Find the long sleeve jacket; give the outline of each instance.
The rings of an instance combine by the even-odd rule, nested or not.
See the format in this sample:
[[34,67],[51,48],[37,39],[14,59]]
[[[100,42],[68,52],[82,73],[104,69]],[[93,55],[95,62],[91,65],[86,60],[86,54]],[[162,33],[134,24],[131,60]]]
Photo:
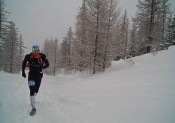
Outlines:
[[36,73],[41,73],[42,71],[42,69],[44,69],[48,67],[49,67],[49,62],[46,58],[46,55],[42,53],[41,52],[38,58],[34,58],[32,55],[32,53],[29,54],[27,54],[24,59],[23,61],[22,68],[23,73],[24,72],[26,67],[29,67],[29,72]]

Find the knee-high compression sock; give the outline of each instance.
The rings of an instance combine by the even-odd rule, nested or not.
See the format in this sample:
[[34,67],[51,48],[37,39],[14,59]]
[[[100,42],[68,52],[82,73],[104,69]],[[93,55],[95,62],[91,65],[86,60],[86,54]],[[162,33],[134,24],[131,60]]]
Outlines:
[[34,96],[38,95],[36,94],[38,93],[34,93]]
[[30,99],[32,108],[35,108],[35,96],[30,96]]

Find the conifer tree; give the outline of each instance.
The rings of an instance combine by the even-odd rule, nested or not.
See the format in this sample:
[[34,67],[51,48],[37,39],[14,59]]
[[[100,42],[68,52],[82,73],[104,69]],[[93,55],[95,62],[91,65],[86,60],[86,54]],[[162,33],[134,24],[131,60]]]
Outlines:
[[103,43],[102,45],[104,38],[105,40],[105,36],[103,24],[103,20],[106,20],[106,16],[104,16],[105,12],[105,7],[104,5],[105,1],[103,0],[99,0],[93,1],[95,0],[89,0],[87,6],[88,4],[88,10],[90,16],[89,17],[89,21],[91,24],[89,32],[90,32],[89,35],[90,39],[89,39],[92,43],[92,73],[94,74],[101,69],[102,53],[103,52],[102,49]]
[[154,45],[156,38],[161,36],[155,33],[156,26],[158,21],[155,21],[158,16],[158,12],[160,12],[160,6],[161,0],[139,0],[137,6],[138,9],[135,20],[137,21],[138,28],[139,32],[139,40],[138,38],[140,45],[140,50],[139,48],[140,54],[142,54],[153,51],[154,47],[155,48],[157,47]]
[[55,39],[54,42],[54,48],[53,46],[54,50],[54,69],[53,67],[54,71],[53,69],[53,75],[55,76],[57,72],[57,68],[58,58],[57,60],[58,52],[57,54],[58,48],[58,39]]
[[13,73],[11,74],[17,73],[19,72],[18,65],[19,63],[20,65],[19,60],[19,42],[18,35],[17,31],[18,33],[16,26],[15,28],[15,23],[11,21],[7,31],[7,36],[5,37],[4,48],[3,53],[7,55],[4,55],[3,61],[4,65],[3,64],[4,68],[4,71],[6,72]]
[[21,65],[24,57],[24,53],[25,51],[23,50],[27,48],[24,46],[23,37],[22,39],[22,34],[20,34],[19,39],[19,43],[18,50],[19,50],[18,54],[19,52],[18,57],[18,61],[19,61],[17,65],[19,65],[17,67],[20,72],[21,69]]
[[44,71],[46,74],[55,76],[57,73],[57,68],[58,64],[57,66],[58,61],[57,63],[58,49],[58,43],[57,45],[58,39],[54,39],[54,41],[52,37],[49,41],[49,39],[46,39],[43,46],[43,51],[42,51],[45,55],[46,53],[47,58],[48,58],[50,65],[48,69],[44,70]]
[[161,40],[164,44],[165,40],[164,42],[165,38],[166,31],[167,25],[167,19],[168,21],[167,17],[169,13],[170,15],[170,4],[167,2],[170,0],[162,0],[161,3],[161,8],[160,12],[161,16],[161,21],[162,27],[161,25],[162,30],[161,28],[162,34],[162,38],[161,36],[162,40]]
[[106,4],[107,8],[106,6],[106,25],[105,23],[106,27],[106,29],[105,33],[106,31],[105,37],[106,35],[103,45],[104,45],[102,62],[103,61],[102,69],[103,71],[108,67],[110,66],[112,58],[113,54],[112,56],[113,49],[113,45],[112,43],[114,42],[115,36],[115,32],[116,26],[118,22],[118,17],[120,12],[118,6],[118,0],[108,0]]
[[87,3],[86,1],[88,0],[83,0],[82,5],[80,8],[79,12],[76,19],[76,24],[75,29],[76,27],[75,34],[75,39],[73,43],[73,47],[72,52],[73,50],[73,54],[74,60],[73,58],[74,64],[76,67],[75,69],[80,71],[80,72],[89,68],[90,63],[88,59],[89,59],[89,56],[90,52],[88,46],[89,45],[88,42],[88,35],[87,37],[88,31],[88,20],[87,7]]
[[95,1],[91,0],[83,0],[82,7],[81,7],[77,17],[76,29],[75,32],[75,40],[73,43],[73,50],[72,48],[73,56],[73,60],[74,64],[76,64],[78,70],[82,71],[83,70],[88,70],[92,73],[94,74],[98,71],[104,71],[110,65],[112,58],[113,49],[113,45],[115,38],[115,31],[118,19],[119,13],[117,6],[118,8],[118,1],[116,0],[99,0]]
[[167,30],[167,33],[165,37],[166,47],[167,48],[172,45],[175,45],[175,15],[174,15],[173,19],[170,15],[169,19],[168,23],[169,22]]
[[124,14],[121,19],[120,35],[121,50],[121,52],[122,56],[120,56],[124,59],[126,59],[127,55],[127,47],[128,43],[129,29],[129,21],[126,9],[124,13]]
[[7,22],[7,15],[10,13],[5,10],[5,5],[4,0],[0,0],[0,70],[2,70],[3,66],[3,53],[2,55],[4,48],[3,44],[4,46],[4,43],[6,34]]
[[69,74],[73,68],[71,68],[75,65],[72,64],[72,43],[74,39],[74,35],[71,27],[70,27],[66,34],[66,35],[63,39],[63,41],[61,45],[61,53],[62,63],[63,61],[62,65],[65,71],[65,74]]
[[137,44],[137,40],[138,34],[137,36],[138,32],[137,34],[137,28],[134,18],[132,20],[132,27],[130,33],[130,47],[129,54],[130,52],[130,57],[135,57],[137,54],[137,46],[136,48]]

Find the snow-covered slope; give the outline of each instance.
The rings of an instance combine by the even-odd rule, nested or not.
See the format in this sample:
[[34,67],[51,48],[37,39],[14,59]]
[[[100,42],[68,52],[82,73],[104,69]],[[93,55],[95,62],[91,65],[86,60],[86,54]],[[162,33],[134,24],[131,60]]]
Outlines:
[[113,62],[111,67],[104,72],[91,76],[82,73],[71,76],[58,75],[55,77],[44,75],[39,94],[37,96],[37,113],[34,117],[29,116],[29,111],[31,110],[29,98],[29,91],[27,83],[27,79],[22,78],[21,75],[11,75],[0,71],[0,123],[175,123],[175,47],[170,47],[168,50],[159,52],[155,55],[149,54],[133,58],[134,64],[131,62],[121,60],[117,62]]

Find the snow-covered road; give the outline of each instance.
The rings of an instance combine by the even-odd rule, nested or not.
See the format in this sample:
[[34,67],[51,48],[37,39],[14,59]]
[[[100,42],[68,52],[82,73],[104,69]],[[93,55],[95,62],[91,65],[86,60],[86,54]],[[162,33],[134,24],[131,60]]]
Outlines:
[[75,75],[69,76],[57,75],[56,77],[44,75],[39,93],[36,98],[37,113],[34,117],[29,116],[29,112],[31,109],[29,98],[29,91],[27,83],[27,79],[22,78],[21,75],[13,75],[2,72],[0,72],[0,123],[175,123],[175,81],[175,47],[170,47],[169,50],[159,52],[156,56],[149,54],[144,55],[139,57],[133,58],[134,64],[127,61],[123,61],[113,62],[111,67],[103,73],[99,73],[92,76],[87,75],[84,73],[78,73]]

